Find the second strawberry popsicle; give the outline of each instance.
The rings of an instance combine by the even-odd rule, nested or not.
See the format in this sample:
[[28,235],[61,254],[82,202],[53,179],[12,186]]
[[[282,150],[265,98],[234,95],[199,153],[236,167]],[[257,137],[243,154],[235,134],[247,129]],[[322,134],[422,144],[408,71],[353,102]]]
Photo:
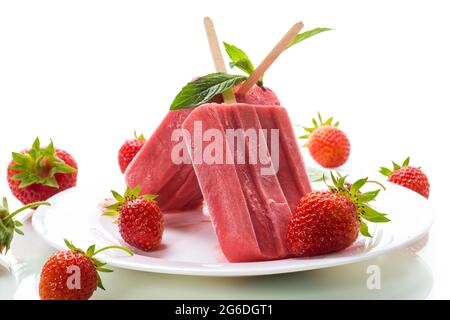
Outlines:
[[286,110],[279,106],[267,106],[236,103],[238,104],[206,104],[198,107],[188,115],[182,126],[185,138],[199,184],[209,210],[222,251],[230,262],[247,262],[286,258],[288,254],[285,237],[286,228],[290,220],[292,212],[300,198],[311,191],[311,187],[293,129]]

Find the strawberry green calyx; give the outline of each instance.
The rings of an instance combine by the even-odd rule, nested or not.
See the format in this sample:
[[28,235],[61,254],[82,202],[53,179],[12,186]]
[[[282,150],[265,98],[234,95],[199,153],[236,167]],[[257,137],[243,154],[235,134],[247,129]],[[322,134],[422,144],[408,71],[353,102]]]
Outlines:
[[369,232],[366,221],[376,223],[383,223],[391,221],[386,216],[388,215],[377,211],[369,205],[370,202],[375,200],[381,189],[365,192],[364,193],[360,191],[362,187],[368,183],[375,183],[379,185],[384,189],[382,185],[377,182],[372,181],[368,181],[368,178],[359,179],[352,184],[347,183],[346,180],[347,176],[342,176],[337,173],[337,177],[332,173],[330,173],[333,185],[327,185],[332,192],[335,193],[340,194],[348,198],[355,204],[360,223],[360,231],[363,236],[372,237],[372,236]]
[[[81,249],[74,246],[72,242],[70,242],[66,239],[64,239],[66,246],[73,252],[81,254],[85,256],[94,266],[97,272],[101,272],[110,273],[114,271],[110,269],[105,268],[106,264],[93,257],[101,252],[112,249],[116,249],[121,250],[127,253],[131,256],[135,255],[132,251],[127,248],[120,246],[109,246],[96,250],[96,245],[92,245],[85,251]],[[98,276],[98,280],[97,285],[99,289],[105,290],[100,276]]]
[[379,170],[380,173],[388,177],[390,177],[392,173],[402,168],[408,167],[410,163],[410,157],[407,157],[402,164],[403,165],[400,165],[394,162],[392,162],[393,166],[393,168],[392,170],[385,167],[381,167]]
[[58,173],[71,173],[76,172],[76,169],[68,165],[62,160],[55,155],[55,149],[52,141],[47,147],[41,147],[39,138],[36,138],[30,150],[24,153],[19,153],[13,152],[12,156],[14,163],[11,168],[19,172],[11,178],[21,182],[18,188],[23,188],[33,184],[39,184],[57,188],[59,187],[58,183],[55,176]]
[[333,117],[328,118],[326,121],[323,121],[322,117],[320,113],[318,113],[318,119],[313,118],[312,123],[313,123],[313,127],[303,127],[303,129],[308,133],[304,135],[297,138],[302,139],[309,139],[312,133],[319,128],[325,126],[329,126],[336,127],[336,129],[339,125],[339,122],[337,122],[333,123]]
[[136,186],[136,188],[132,189],[128,186],[123,196],[115,191],[111,190],[112,195],[117,202],[114,203],[105,207],[106,211],[102,214],[105,216],[118,216],[122,206],[128,201],[139,198],[142,198],[153,201],[157,198],[157,195],[140,195],[141,191],[141,186]]
[[34,208],[38,206],[45,205],[51,205],[46,202],[37,202],[31,203],[11,213],[9,212],[9,208],[8,203],[6,198],[4,197],[0,206],[0,254],[7,253],[9,250],[15,233],[20,235],[24,235],[23,231],[19,228],[24,225],[19,221],[15,220],[14,217],[21,212],[27,209]]
[[143,134],[137,135],[137,133],[135,130],[134,133],[135,140],[143,141],[147,141],[146,140]]

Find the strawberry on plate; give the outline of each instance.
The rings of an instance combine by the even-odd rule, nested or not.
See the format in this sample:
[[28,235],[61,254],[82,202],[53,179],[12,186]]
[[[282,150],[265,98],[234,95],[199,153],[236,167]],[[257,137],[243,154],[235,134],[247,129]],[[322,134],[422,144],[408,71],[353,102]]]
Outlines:
[[0,205],[0,254],[6,254],[9,250],[15,233],[22,235],[24,234],[20,228],[23,224],[19,221],[14,219],[19,213],[25,210],[36,207],[42,205],[51,205],[46,202],[39,202],[31,203],[11,213],[10,212],[7,199],[4,196]]
[[90,246],[85,253],[82,249],[77,248],[66,239],[65,242],[69,250],[59,251],[47,260],[43,268],[40,276],[39,293],[41,300],[88,300],[93,294],[97,287],[105,290],[98,272],[113,272],[112,270],[105,268],[105,264],[93,257],[97,254],[108,249],[117,249],[122,250],[133,256],[133,254],[129,249],[118,246],[110,246],[97,250],[95,245]]
[[333,118],[323,121],[319,112],[318,117],[318,121],[313,118],[313,127],[309,128],[305,127],[304,128],[308,133],[298,138],[303,139],[308,139],[306,145],[313,159],[324,168],[336,168],[341,166],[347,162],[350,154],[350,144],[349,140],[343,131],[338,128],[339,122],[333,123]]
[[408,157],[401,166],[393,161],[393,168],[392,170],[385,167],[381,167],[379,171],[382,174],[388,177],[388,181],[392,182],[412,190],[418,193],[424,197],[428,199],[429,198],[430,186],[427,176],[423,172],[421,168],[413,167],[409,165],[411,159]]
[[128,166],[134,158],[144,145],[146,141],[145,137],[141,133],[138,137],[135,131],[135,138],[133,139],[126,140],[120,149],[118,155],[118,160],[120,169],[122,173],[126,173],[125,172]]
[[287,228],[286,236],[288,246],[292,255],[300,257],[308,257],[326,254],[342,250],[350,246],[356,239],[359,233],[371,238],[366,221],[378,223],[391,221],[385,215],[372,208],[368,203],[376,198],[380,190],[361,192],[361,188],[368,182],[367,178],[361,179],[351,184],[346,183],[346,177],[330,175],[334,184],[327,191],[313,191],[301,199]]
[[161,244],[164,228],[163,215],[155,200],[156,195],[139,195],[142,187],[138,186],[134,189],[128,188],[123,196],[113,190],[112,193],[116,202],[106,207],[107,211],[102,215],[111,216],[118,216],[119,231],[124,241],[128,244],[143,251],[150,251],[158,249]]
[[36,138],[31,148],[25,150],[20,153],[13,152],[11,161],[8,167],[7,174],[8,183],[12,192],[16,198],[24,204],[39,201],[44,201],[56,194],[62,191],[75,186],[77,182],[77,163],[70,154],[63,150],[55,148],[52,141],[47,147],[41,147],[39,139]]

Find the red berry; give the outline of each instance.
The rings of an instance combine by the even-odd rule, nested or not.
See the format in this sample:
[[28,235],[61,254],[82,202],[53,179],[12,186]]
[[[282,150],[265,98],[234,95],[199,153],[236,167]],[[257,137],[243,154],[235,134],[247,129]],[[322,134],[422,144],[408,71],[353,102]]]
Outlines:
[[136,155],[139,152],[146,142],[144,137],[141,134],[141,136],[134,138],[136,139],[126,140],[125,142],[120,149],[118,155],[118,160],[120,169],[122,173],[124,173],[129,165]]
[[345,177],[335,178],[332,173],[333,186],[329,186],[329,191],[313,191],[301,199],[287,228],[286,235],[287,244],[290,251],[294,256],[307,257],[321,255],[342,250],[351,245],[356,239],[360,231],[365,236],[371,236],[364,220],[372,222],[386,222],[390,221],[385,214],[379,213],[367,204],[378,196],[379,190],[363,193],[359,190],[367,183],[367,178],[358,180],[351,185],[345,182]]
[[45,264],[41,273],[39,287],[39,293],[41,300],[88,300],[93,294],[98,287],[104,290],[100,277],[98,272],[111,272],[113,271],[105,268],[105,264],[93,257],[97,254],[102,251],[110,249],[120,249],[132,255],[131,251],[125,248],[117,246],[109,246],[96,251],[94,246],[89,247],[86,252],[76,247],[65,239],[66,244],[70,250],[60,251],[53,255]]
[[122,207],[120,211],[119,222],[119,230],[121,235],[125,242],[132,246],[144,251],[151,251],[156,249],[161,245],[163,230],[163,216],[161,210],[154,201],[143,198],[137,198],[126,202]]
[[70,154],[63,150],[54,148],[52,143],[44,149],[40,147],[39,139],[36,139],[31,149],[24,150],[20,153],[13,153],[13,159],[8,166],[7,175],[8,183],[12,192],[16,198],[24,204],[40,201],[44,201],[56,194],[69,188],[76,186],[77,182],[77,163]]
[[356,239],[359,233],[359,223],[356,208],[353,202],[345,196],[339,194],[335,194],[330,191],[315,191],[302,198],[287,229],[287,240],[289,248],[294,255],[303,257],[321,255],[341,250],[351,245]]
[[[69,251],[61,251],[52,256],[45,264],[41,273],[39,289],[40,298],[43,300],[88,300],[93,294],[97,287],[98,277],[97,271],[91,260],[81,253]],[[80,280],[75,279],[78,273],[80,277]],[[74,276],[73,280],[69,278]],[[77,286],[77,280],[80,284]]]
[[382,167],[380,170],[380,172],[388,177],[388,181],[392,182],[412,190],[420,194],[424,197],[428,199],[430,191],[430,185],[427,177],[420,168],[409,166],[410,158],[407,158],[401,166],[393,162],[394,169],[392,170]]
[[329,118],[327,121],[323,122],[320,113],[319,116],[319,121],[313,119],[314,127],[304,129],[309,133],[300,138],[308,139],[307,146],[313,159],[323,167],[328,168],[335,168],[343,165],[348,160],[350,153],[350,143],[344,132],[337,128],[338,123],[332,125],[333,118]]
[[113,190],[112,193],[116,202],[106,206],[103,215],[110,216],[118,216],[119,231],[123,239],[127,244],[144,251],[150,251],[158,249],[161,244],[164,228],[163,215],[155,200],[156,195],[140,195],[141,187],[138,186],[134,189],[127,188],[123,196]]
[[350,152],[350,143],[347,137],[340,129],[329,126],[323,126],[313,132],[307,144],[309,151],[314,160],[320,164],[323,168],[335,168],[343,165],[348,160]]

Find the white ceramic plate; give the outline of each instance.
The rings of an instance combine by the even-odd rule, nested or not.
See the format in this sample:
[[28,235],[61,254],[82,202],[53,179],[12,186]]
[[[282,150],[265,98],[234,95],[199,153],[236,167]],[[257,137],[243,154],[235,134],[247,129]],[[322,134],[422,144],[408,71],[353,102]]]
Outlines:
[[[201,210],[174,214],[166,214],[165,219],[165,229],[162,248],[156,252],[146,253],[135,250],[135,256],[128,256],[122,252],[115,250],[99,254],[99,258],[110,265],[128,269],[161,273],[206,276],[248,276],[286,273],[324,268],[353,263],[369,259],[408,245],[426,234],[432,223],[433,217],[428,201],[414,192],[386,182],[387,190],[381,193],[375,207],[382,212],[389,213],[390,223],[371,225],[372,239],[361,237],[350,247],[340,252],[320,257],[247,263],[228,263],[222,254],[209,219]],[[77,187],[61,193],[50,199],[52,206],[39,208],[33,216],[33,227],[48,243],[58,249],[66,248],[62,239],[67,238],[80,247],[85,248],[94,243],[100,246],[119,244],[126,247],[119,234],[116,226],[110,217],[102,217],[97,204],[103,197]],[[323,182],[315,187],[323,188]]]

